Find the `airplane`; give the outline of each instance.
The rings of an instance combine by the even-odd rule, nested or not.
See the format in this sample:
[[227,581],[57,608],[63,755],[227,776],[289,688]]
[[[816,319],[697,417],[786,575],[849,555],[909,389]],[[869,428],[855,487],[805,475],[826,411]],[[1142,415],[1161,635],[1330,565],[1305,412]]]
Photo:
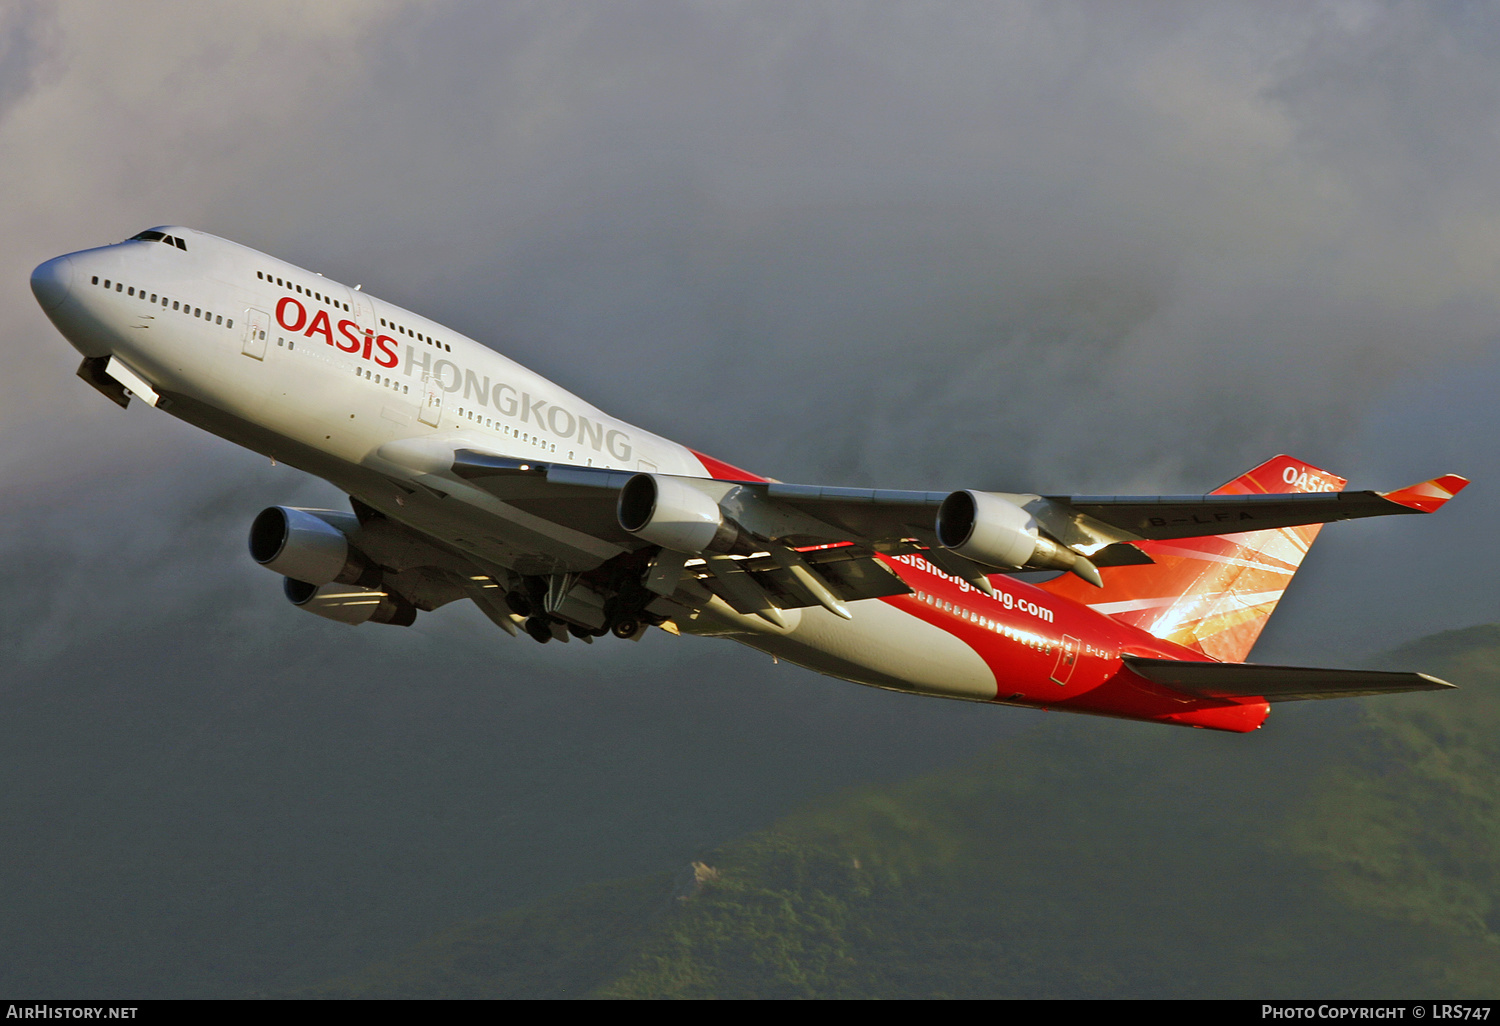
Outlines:
[[1270,666],[1243,662],[1324,522],[1436,511],[1469,482],[1451,474],[1392,492],[1344,492],[1345,480],[1292,457],[1279,455],[1203,496],[1068,496],[974,490],[931,492],[788,484],[752,473],[614,418],[477,341],[353,287],[205,232],[171,225],[41,263],[30,282],[42,310],[83,357],[78,376],[123,408],[133,397],[211,433],[330,482],[350,497],[350,511],[269,506],[252,521],[250,555],[282,578],[286,598],[305,611],[345,624],[411,625],[418,614],[467,598],[505,632],[541,642],[639,637],[652,626],[674,634],[726,637],[832,677],[901,692],[1236,732],[1259,729],[1274,702],[1452,688],[1427,674]]

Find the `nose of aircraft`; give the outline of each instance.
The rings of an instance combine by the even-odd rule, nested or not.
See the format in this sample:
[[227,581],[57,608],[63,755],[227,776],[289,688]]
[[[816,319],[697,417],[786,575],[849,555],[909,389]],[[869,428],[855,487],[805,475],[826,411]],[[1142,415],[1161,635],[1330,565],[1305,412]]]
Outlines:
[[72,283],[73,268],[71,260],[66,256],[61,256],[43,263],[35,268],[31,276],[31,288],[37,300],[44,310],[52,310],[58,307],[66,298]]

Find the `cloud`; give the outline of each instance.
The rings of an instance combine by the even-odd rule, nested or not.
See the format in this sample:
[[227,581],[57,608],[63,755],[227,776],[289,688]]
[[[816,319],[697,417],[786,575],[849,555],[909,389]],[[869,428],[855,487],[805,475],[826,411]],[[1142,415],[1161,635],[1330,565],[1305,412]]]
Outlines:
[[[20,285],[33,262],[162,222],[183,221],[309,265],[450,323],[642,425],[779,478],[932,487],[1168,491],[1202,489],[1286,449],[1350,474],[1373,468],[1361,427],[1407,379],[1458,374],[1493,351],[1498,315],[1494,15],[1466,6],[1352,3],[1281,9],[1225,5],[657,3],[149,5],[16,5],[0,23],[0,147],[6,154],[0,224],[13,243],[0,258],[0,348],[13,372],[0,379],[0,416],[12,479],[42,494],[68,480],[150,479],[166,494],[230,486],[204,439],[150,412],[119,413],[72,378],[72,360]],[[1402,429],[1417,441],[1464,410],[1412,411]]]
[[[405,632],[340,634],[287,608],[273,579],[243,558],[244,528],[262,504],[337,502],[330,490],[139,405],[123,413],[73,377],[77,359],[34,304],[24,281],[36,262],[164,223],[185,223],[287,258],[448,323],[642,426],[780,479],[895,486],[1166,492],[1204,490],[1276,452],[1291,451],[1370,487],[1492,467],[1500,256],[1498,15],[1481,5],[1339,2],[1303,4],[690,2],[273,2],[206,5],[68,0],[0,6],[0,387],[2,653],[43,694],[51,667],[87,666],[102,682],[59,693],[59,737],[117,680],[151,682],[175,636],[180,675],[276,641],[262,660],[298,657],[296,685],[324,680],[318,724],[361,706],[341,652],[400,652],[450,694],[481,705],[527,743],[512,760],[547,782],[553,837],[591,836],[559,728],[592,753],[629,733],[643,749],[674,730],[711,750],[727,732],[714,710],[725,693],[765,711],[753,746],[769,767],[794,723],[877,723],[863,734],[819,729],[805,789],[871,738],[898,738],[914,767],[946,759],[960,726],[972,750],[987,742],[991,712],[840,691],[783,666],[788,683],[768,688],[755,663],[689,638],[636,646],[522,646],[448,610]],[[1482,543],[1489,505],[1482,481],[1436,518],[1330,526],[1256,656],[1333,663],[1433,629],[1489,619],[1497,555]],[[232,673],[220,691],[179,684],[184,737],[237,724],[316,754],[277,681],[242,707]],[[514,711],[440,672],[465,624],[498,648],[471,661],[506,680]],[[783,800],[740,767],[734,801],[683,785],[707,807]],[[635,753],[597,775],[635,787],[654,755]],[[442,739],[453,715],[425,693],[406,697]],[[82,794],[114,769],[67,757]],[[699,686],[698,646],[737,677]],[[207,808],[220,778],[257,779],[230,758],[204,781]],[[680,712],[639,696],[664,680],[687,703]],[[145,807],[163,784],[146,760],[139,774]],[[304,836],[269,832],[265,843],[301,852]],[[619,700],[595,711],[600,676]],[[384,837],[384,806],[359,827]]]

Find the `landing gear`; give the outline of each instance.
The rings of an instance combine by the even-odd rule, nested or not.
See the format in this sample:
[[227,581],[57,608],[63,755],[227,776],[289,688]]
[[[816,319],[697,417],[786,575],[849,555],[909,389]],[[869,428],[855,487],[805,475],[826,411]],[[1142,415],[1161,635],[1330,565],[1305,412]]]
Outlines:
[[644,608],[657,597],[643,587],[639,579],[645,565],[641,554],[635,553],[626,561],[583,574],[525,575],[514,581],[504,597],[506,606],[522,624],[526,633],[539,643],[574,638],[587,641],[611,634],[620,639],[638,640],[652,624],[661,624],[665,618],[648,612]]

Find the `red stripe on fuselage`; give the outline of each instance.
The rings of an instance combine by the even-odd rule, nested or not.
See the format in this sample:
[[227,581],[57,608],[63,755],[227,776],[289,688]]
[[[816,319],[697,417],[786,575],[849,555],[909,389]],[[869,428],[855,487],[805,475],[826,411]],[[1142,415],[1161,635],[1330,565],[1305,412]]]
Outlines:
[[[1198,698],[1169,690],[1126,671],[1120,657],[1127,654],[1156,658],[1203,660],[1202,654],[1154,637],[1079,604],[1000,574],[990,579],[996,596],[988,597],[968,583],[939,572],[919,556],[881,557],[914,592],[884,601],[960,639],[980,656],[996,677],[995,701],[1134,719],[1244,731],[1257,728],[1269,709],[1264,701],[1239,702]],[[1071,668],[1063,659],[1071,653]]]
[[763,482],[770,480],[694,450],[688,449],[700,462],[711,477],[718,480],[743,481]]

